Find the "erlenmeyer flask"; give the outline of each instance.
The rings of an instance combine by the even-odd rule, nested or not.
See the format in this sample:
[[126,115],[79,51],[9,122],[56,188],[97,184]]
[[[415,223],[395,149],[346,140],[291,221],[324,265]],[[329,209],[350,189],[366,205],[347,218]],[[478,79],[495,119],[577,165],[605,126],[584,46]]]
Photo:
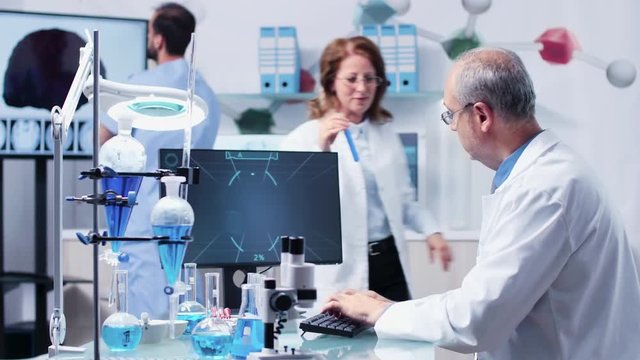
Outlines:
[[127,270],[115,270],[113,274],[113,283],[115,287],[112,291],[116,294],[116,312],[108,317],[104,322],[102,326],[102,337],[110,351],[130,351],[135,349],[140,342],[142,335],[142,328],[140,322],[134,315],[128,313],[127,292],[128,294],[127,274]]
[[205,307],[196,301],[197,287],[196,288],[197,278],[197,273],[196,269],[197,265],[194,263],[185,263],[184,266],[183,278],[186,285],[185,301],[179,304],[178,308],[177,319],[188,321],[187,327],[184,333],[189,336],[195,326],[206,317],[206,311]]
[[254,352],[260,352],[264,345],[264,325],[258,313],[256,300],[258,284],[243,284],[241,288],[242,290],[242,301],[238,316],[239,316],[237,323],[231,348],[231,354],[235,357],[246,358],[249,353]]
[[205,273],[205,280],[206,304],[207,317],[195,326],[191,335],[191,341],[195,352],[201,357],[216,359],[226,359],[229,353],[229,349],[232,341],[232,332],[231,328],[225,320],[219,318],[218,313],[219,305],[218,301],[219,297],[219,274],[215,273]]
[[[118,134],[108,140],[101,146],[99,154],[99,162],[101,166],[109,167],[117,172],[144,172],[146,162],[146,153],[143,145],[137,140],[131,136],[132,120],[124,118],[118,121]],[[109,204],[105,206],[109,236],[114,237],[124,236],[133,206]],[[130,191],[138,192],[143,178],[142,176],[117,176],[117,177],[104,177],[101,182],[103,192],[112,192],[116,195],[127,196]],[[118,253],[121,242],[112,240],[111,244],[113,253]]]

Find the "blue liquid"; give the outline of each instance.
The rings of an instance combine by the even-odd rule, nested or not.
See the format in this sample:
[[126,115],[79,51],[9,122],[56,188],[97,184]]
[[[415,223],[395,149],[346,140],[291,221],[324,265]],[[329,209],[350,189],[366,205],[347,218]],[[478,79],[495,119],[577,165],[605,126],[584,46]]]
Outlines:
[[[107,205],[105,207],[109,236],[114,237],[124,236],[131,212],[133,210],[133,206]],[[128,196],[129,191],[134,191],[138,193],[143,177],[139,176],[127,176],[121,177],[102,178],[102,191],[111,190],[122,196]],[[111,244],[113,252],[118,252],[121,244],[121,241],[112,241]]]
[[129,325],[125,326],[102,326],[102,337],[110,351],[132,351],[139,345],[142,335],[142,330],[141,326],[134,326]]
[[178,278],[186,249],[187,242],[180,239],[184,236],[190,235],[192,226],[188,225],[175,225],[173,226],[153,226],[153,232],[155,236],[168,236],[173,241],[177,241],[179,242],[164,244],[158,243],[158,246],[161,262],[169,285],[174,285]]
[[199,313],[178,313],[177,315],[177,319],[180,320],[184,320],[188,321],[188,323],[184,333],[186,335],[190,335],[194,327],[201,321],[206,318],[206,313],[202,312],[197,312]]
[[191,335],[192,344],[195,352],[201,357],[206,357],[216,359],[226,359],[228,354],[232,339],[231,335],[224,335],[213,333],[199,333]]
[[235,357],[245,358],[251,352],[259,352],[264,346],[264,324],[260,319],[248,318],[241,318],[238,319],[231,349],[231,354]]

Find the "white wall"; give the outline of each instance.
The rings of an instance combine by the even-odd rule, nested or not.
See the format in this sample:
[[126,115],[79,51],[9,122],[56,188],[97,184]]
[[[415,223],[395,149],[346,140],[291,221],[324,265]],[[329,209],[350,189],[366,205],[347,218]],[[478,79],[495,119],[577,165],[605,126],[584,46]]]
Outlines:
[[[531,74],[537,90],[539,119],[545,127],[553,128],[566,141],[576,148],[595,169],[615,205],[620,209],[636,249],[640,249],[640,226],[635,218],[640,206],[639,165],[634,156],[640,152],[636,137],[640,129],[636,114],[640,106],[639,81],[625,89],[615,88],[607,82],[604,71],[575,60],[566,66],[546,64],[536,52],[520,52]],[[349,33],[356,0],[303,1],[299,0],[205,0],[187,3],[195,9],[199,19],[197,65],[216,92],[223,93],[254,93],[258,91],[257,54],[258,27],[266,25],[292,25],[297,27],[303,66],[307,67],[316,61],[324,45],[332,39]],[[640,4],[634,0],[611,0],[604,2],[569,0],[508,1],[496,0],[489,11],[478,18],[476,30],[485,43],[530,43],[549,27],[564,26],[573,31],[586,53],[607,61],[628,57],[636,66],[640,64],[639,18]],[[454,230],[466,230],[476,227],[479,222],[479,196],[489,188],[490,172],[470,164],[458,145],[455,134],[449,132],[439,121],[437,100],[405,106],[401,103],[389,105],[396,116],[397,127],[405,129],[421,129],[428,143],[427,183],[429,204],[444,223]],[[159,1],[89,0],[25,0],[2,3],[0,7],[19,10],[146,18]],[[446,36],[463,27],[468,19],[460,1],[442,0],[413,0],[410,12],[398,20]],[[420,42],[421,70],[421,90],[440,91],[450,62],[438,44],[422,38]],[[286,106],[276,114],[276,132],[285,133],[305,118],[304,106]],[[32,265],[17,256],[16,244],[5,244],[5,270]],[[28,215],[8,212],[5,203],[5,223],[30,224]],[[238,132],[227,116],[221,128],[222,135]],[[78,221],[64,222],[68,226],[86,225],[86,221],[73,218],[73,209],[64,215]],[[11,165],[16,172],[30,173],[27,165]],[[15,236],[14,230],[7,228],[6,239]],[[446,205],[458,195],[462,200]],[[69,176],[70,187],[76,181]]]

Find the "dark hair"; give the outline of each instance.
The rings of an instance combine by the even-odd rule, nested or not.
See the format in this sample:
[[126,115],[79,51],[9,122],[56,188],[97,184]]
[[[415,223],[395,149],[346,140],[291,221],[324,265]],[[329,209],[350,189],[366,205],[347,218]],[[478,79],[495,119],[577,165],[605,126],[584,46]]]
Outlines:
[[176,3],[165,3],[156,8],[152,26],[154,32],[161,35],[165,39],[167,52],[172,55],[184,55],[187,47],[191,40],[191,34],[194,32],[196,23],[195,18],[191,12],[181,5]]
[[334,40],[325,47],[320,59],[320,82],[322,89],[321,95],[309,102],[310,118],[314,119],[322,117],[330,110],[337,107],[338,101],[333,87],[336,75],[342,62],[350,55],[357,54],[366,57],[371,63],[375,70],[377,76],[383,79],[383,84],[377,87],[373,101],[370,107],[364,115],[373,121],[384,122],[389,120],[392,116],[390,112],[383,108],[380,103],[386,91],[387,86],[384,61],[378,48],[372,41],[362,35],[349,38],[339,38]]

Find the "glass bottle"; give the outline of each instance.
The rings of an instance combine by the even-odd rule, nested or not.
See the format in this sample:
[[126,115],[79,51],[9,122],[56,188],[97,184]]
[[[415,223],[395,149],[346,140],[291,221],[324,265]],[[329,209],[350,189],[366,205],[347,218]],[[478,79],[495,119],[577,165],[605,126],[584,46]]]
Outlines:
[[228,355],[232,340],[232,331],[227,322],[218,316],[219,302],[219,274],[215,273],[205,273],[205,280],[206,304],[207,317],[195,326],[191,335],[191,341],[195,352],[201,357],[213,359],[226,359]]
[[[101,147],[99,153],[99,164],[110,168],[117,172],[141,172],[145,171],[147,156],[143,145],[136,139],[131,136],[132,130],[132,118],[123,118],[118,121],[118,134],[105,142]],[[124,236],[133,206],[109,204],[105,206],[109,236],[114,237]],[[117,176],[115,177],[106,177],[101,180],[103,192],[112,191],[121,196],[126,196],[132,191],[138,193],[143,177],[141,176]],[[102,257],[111,265],[116,265],[121,241],[111,241],[112,254],[106,254]]]
[[177,319],[182,320],[186,320],[188,323],[186,328],[184,334],[189,335],[195,326],[206,317],[206,310],[203,305],[196,301],[197,287],[196,288],[197,278],[196,263],[184,263],[184,282],[186,285],[185,301],[179,304],[177,316]]
[[185,182],[185,177],[179,176],[165,176],[160,180],[165,184],[166,196],[160,199],[154,206],[151,213],[151,223],[154,235],[169,238],[158,241],[158,249],[161,263],[168,281],[164,291],[169,296],[170,338],[175,339],[175,321],[178,309],[178,296],[182,294],[186,286],[181,282],[177,284],[188,241],[182,237],[190,236],[194,221],[194,213],[190,204],[179,196],[180,183]]
[[116,312],[108,317],[104,322],[102,326],[102,337],[110,351],[131,351],[135,349],[140,342],[142,335],[142,328],[138,319],[133,315],[128,313],[127,295],[128,291],[127,270],[115,270],[113,274],[115,289],[112,290],[116,295]]
[[172,288],[178,279],[187,244],[187,241],[183,239],[183,236],[189,236],[194,222],[194,213],[190,204],[179,196],[179,188],[181,183],[185,181],[185,178],[181,176],[165,176],[160,180],[165,184],[166,196],[160,199],[154,206],[151,213],[151,223],[153,230],[154,236],[168,236],[169,240],[160,240],[158,243],[160,258],[166,277],[170,289],[165,288],[165,293],[169,294],[173,293]]
[[243,284],[241,288],[242,290],[242,300],[238,316],[239,316],[237,323],[231,348],[231,354],[235,357],[246,358],[249,353],[254,352],[260,352],[264,346],[264,325],[258,313],[257,306],[257,294],[258,284]]

